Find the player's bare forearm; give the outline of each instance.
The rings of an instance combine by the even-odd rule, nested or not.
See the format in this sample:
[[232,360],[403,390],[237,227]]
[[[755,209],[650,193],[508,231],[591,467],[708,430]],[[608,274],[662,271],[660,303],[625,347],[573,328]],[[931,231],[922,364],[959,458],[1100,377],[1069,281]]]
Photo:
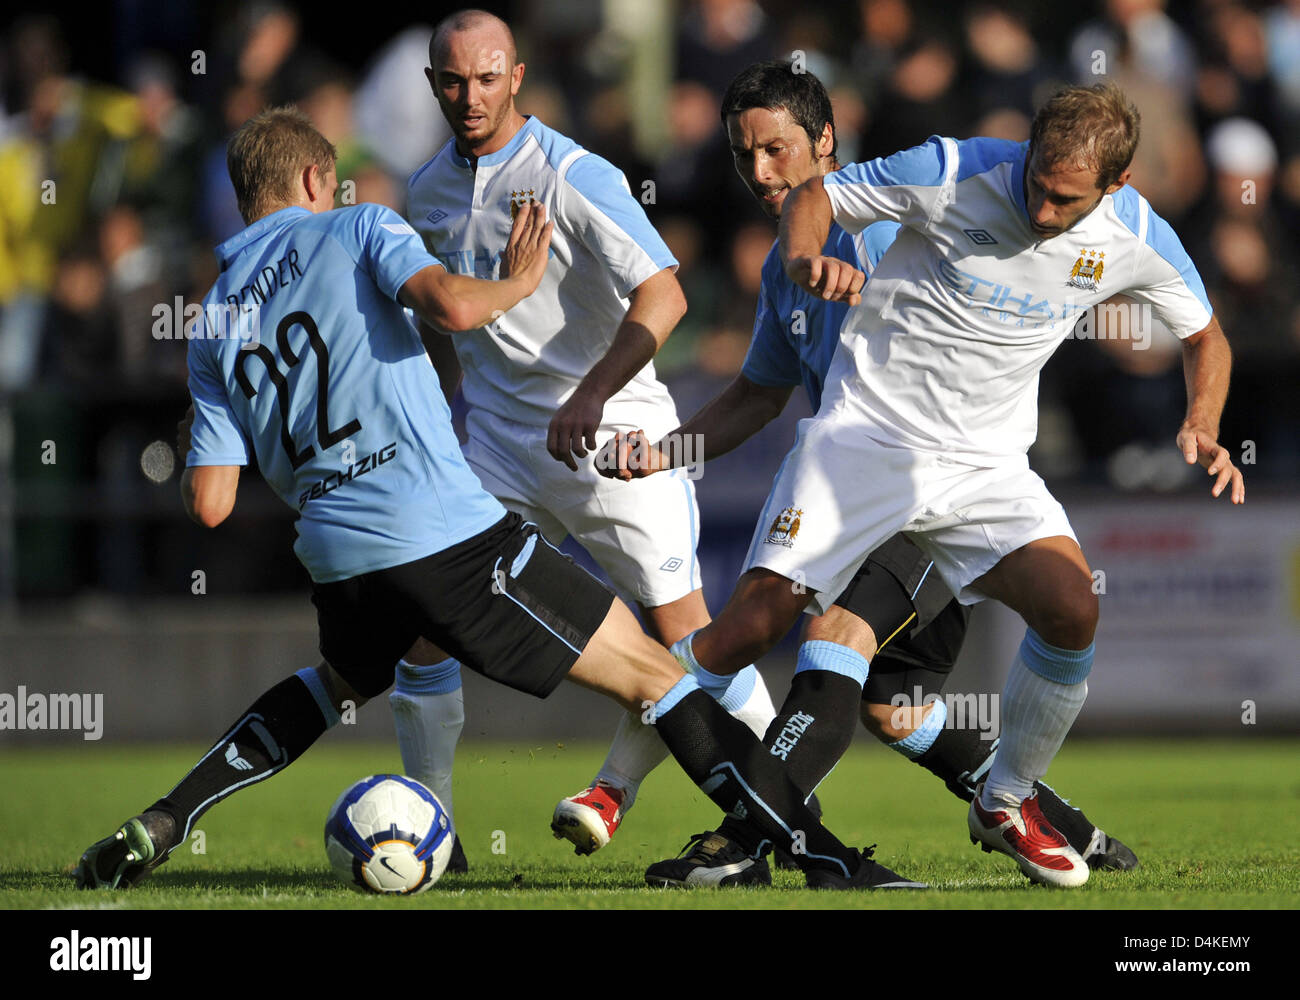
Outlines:
[[574,457],[583,458],[596,448],[595,436],[602,420],[605,403],[651,360],[686,311],[685,297],[672,271],[664,268],[632,291],[629,308],[604,356],[594,365],[553,417],[548,432],[548,452],[576,472],[577,464]]
[[449,405],[450,405],[461,382],[463,374],[454,346],[450,337],[445,336],[422,320],[419,324],[419,331],[422,342],[439,378],[440,387]]
[[502,260],[499,279],[491,280],[451,274],[435,264],[423,269],[410,278],[399,291],[398,297],[402,304],[412,308],[433,327],[452,332],[478,329],[494,321],[537,288],[545,271],[553,225],[545,221],[544,206],[529,203],[517,212]]
[[[704,461],[726,454],[747,440],[783,411],[794,388],[760,386],[739,374],[723,391],[680,427],[654,447],[669,460],[666,469]],[[700,447],[685,449],[682,443],[689,440],[697,441]]]
[[1233,504],[1244,503],[1244,482],[1242,474],[1233,464],[1228,450],[1218,442],[1219,424],[1227,396],[1231,365],[1231,351],[1216,318],[1208,326],[1183,342],[1184,369],[1188,394],[1187,415],[1177,434],[1176,443],[1188,464],[1200,464],[1215,481],[1210,492],[1216,498],[1226,490]]
[[481,328],[497,319],[533,290],[521,276],[499,280],[478,279],[452,274],[432,264],[411,277],[401,288],[398,298],[402,304],[415,310],[421,320],[433,328],[448,332],[459,332]]
[[815,177],[796,187],[786,198],[779,224],[779,251],[782,263],[788,269],[791,259],[821,255],[833,221],[832,207],[820,177]]
[[579,390],[606,400],[618,391],[653,358],[686,312],[686,300],[674,273],[665,268],[648,279],[631,292],[629,308],[606,354],[589,372],[580,385]]
[[671,469],[703,462],[731,451],[754,434],[783,410],[792,392],[792,387],[769,387],[756,385],[742,375],[737,377],[726,389],[686,422],[655,444],[650,444],[640,429],[627,434],[620,433],[606,443],[596,461],[597,470],[604,476],[628,481]]
[[188,516],[203,527],[214,528],[224,521],[232,511],[235,503],[240,470],[240,466],[194,466],[186,469],[181,478],[182,499]]
[[844,302],[850,305],[859,305],[861,290],[866,280],[865,274],[839,258],[824,256],[822,252],[833,222],[833,210],[820,177],[804,182],[787,196],[780,220],[779,235],[779,252],[787,277],[800,287],[826,301]]
[[1231,350],[1217,319],[1213,317],[1208,327],[1183,341],[1183,359],[1188,398],[1188,403],[1184,426],[1193,426],[1204,430],[1216,438],[1229,387],[1231,367]]

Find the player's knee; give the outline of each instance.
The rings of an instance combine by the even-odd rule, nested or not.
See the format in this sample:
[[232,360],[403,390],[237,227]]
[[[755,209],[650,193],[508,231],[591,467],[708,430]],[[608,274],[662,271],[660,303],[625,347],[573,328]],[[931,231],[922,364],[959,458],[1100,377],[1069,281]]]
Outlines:
[[1036,630],[1047,642],[1064,649],[1084,649],[1093,642],[1099,619],[1099,599],[1089,586],[1076,586],[1060,592],[1047,610]]
[[710,616],[701,590],[697,589],[681,598],[662,605],[652,606],[641,605],[644,629],[656,640],[667,648],[690,633],[710,624]]
[[853,649],[869,659],[874,656],[877,648],[877,641],[871,626],[856,615],[838,606],[833,606],[824,614],[810,619],[805,629],[804,641],[827,641]]
[[434,644],[421,636],[403,658],[408,663],[419,666],[425,666],[439,663],[447,658],[447,654]]
[[333,706],[340,711],[347,707],[344,702],[350,702],[352,707],[359,707],[369,700],[367,696],[362,695],[355,691],[342,676],[327,663],[322,662],[316,669],[318,677],[324,685]]

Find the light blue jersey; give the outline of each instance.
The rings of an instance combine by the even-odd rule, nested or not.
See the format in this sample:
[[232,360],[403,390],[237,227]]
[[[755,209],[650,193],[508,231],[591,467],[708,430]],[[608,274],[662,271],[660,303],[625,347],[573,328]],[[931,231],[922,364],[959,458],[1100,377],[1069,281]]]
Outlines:
[[503,507],[484,490],[463,459],[439,383],[418,336],[395,301],[399,290],[416,272],[438,263],[427,254],[419,237],[396,213],[375,204],[317,214],[292,206],[262,218],[216,249],[222,273],[204,300],[204,314],[189,333],[189,385],[196,411],[187,466],[248,465],[251,451],[264,477],[277,495],[299,513],[296,553],[316,583],[332,582],[425,557],[484,531],[506,514]]
[[[839,342],[840,327],[849,308],[845,303],[827,302],[801,289],[786,277],[775,243],[763,264],[760,294],[752,341],[741,373],[754,384],[771,387],[803,385],[814,413],[819,409],[827,372]],[[843,260],[864,271],[868,279],[898,233],[899,225],[890,221],[873,224],[856,236],[833,224],[822,254]]]

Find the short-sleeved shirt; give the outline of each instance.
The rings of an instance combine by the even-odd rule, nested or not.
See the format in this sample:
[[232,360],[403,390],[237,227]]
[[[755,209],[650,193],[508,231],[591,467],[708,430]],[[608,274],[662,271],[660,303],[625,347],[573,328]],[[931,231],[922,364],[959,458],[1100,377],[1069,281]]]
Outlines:
[[254,459],[274,492],[299,514],[295,551],[316,583],[332,582],[425,557],[481,532],[504,516],[504,508],[484,490],[463,459],[438,380],[421,343],[395,299],[401,287],[420,270],[436,265],[411,227],[398,214],[375,204],[316,214],[292,206],[262,218],[215,249],[222,272],[204,300],[204,313],[188,332],[189,387],[196,408],[187,466],[247,465]]
[[1088,309],[1121,292],[1147,305],[1181,339],[1206,328],[1212,314],[1202,281],[1172,229],[1130,185],[1102,197],[1098,206],[1065,233],[1043,240],[1030,227],[1023,187],[1028,144],[985,138],[958,141],[935,136],[920,146],[877,160],[846,166],[823,180],[836,222],[851,233],[884,218],[903,226],[866,287],[861,306],[848,310],[818,416],[850,421],[879,443],[950,456],[977,465],[1021,461],[1036,436],[1038,375],[1043,365]]
[[[453,342],[464,373],[463,389],[469,405],[519,423],[546,428],[558,407],[607,351],[628,308],[630,293],[652,275],[678,264],[648,219],[622,172],[531,116],[500,151],[471,161],[457,153],[453,139],[409,179],[408,217],[428,248],[451,272],[482,278],[497,276],[517,205],[531,200],[543,204],[554,227],[547,270],[538,289],[487,327],[455,334]],[[675,409],[651,362],[605,404],[605,423],[665,431],[675,425]]]
[[[742,368],[742,375],[755,384],[772,387],[804,385],[813,412],[818,411],[829,366],[839,342],[840,329],[849,307],[844,303],[828,302],[807,292],[786,277],[775,243],[762,266],[761,286],[751,344]],[[833,224],[822,254],[843,260],[862,270],[869,279],[899,230],[898,223],[882,222],[869,226],[856,236]]]

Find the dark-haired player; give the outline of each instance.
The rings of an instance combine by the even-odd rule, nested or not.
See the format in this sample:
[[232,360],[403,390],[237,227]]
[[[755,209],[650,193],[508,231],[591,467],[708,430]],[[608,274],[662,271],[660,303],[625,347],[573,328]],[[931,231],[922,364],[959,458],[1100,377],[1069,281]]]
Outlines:
[[[819,299],[849,303],[817,416],[804,422],[773,486],[737,587],[714,623],[674,647],[680,661],[722,674],[767,652],[808,607],[824,613],[858,572],[860,555],[902,530],[925,553],[962,604],[994,598],[1017,612],[1028,626],[1000,697],[1000,748],[967,813],[971,841],[1009,855],[1031,880],[1068,888],[1086,883],[1090,867],[1044,815],[1035,792],[1086,698],[1099,610],[1092,574],[1063,509],[1028,465],[1027,450],[1035,435],[1037,373],[1083,314],[1123,292],[1146,303],[1182,341],[1189,405],[1175,442],[1186,462],[1201,465],[1214,480],[1210,495],[1244,503],[1244,482],[1216,435],[1229,383],[1230,350],[1194,267],[1172,230],[1127,182],[1140,131],[1138,113],[1115,85],[1063,88],[1036,112],[1029,142],[935,137],[915,148],[815,177],[783,196],[778,248],[786,275]],[[900,232],[868,282],[859,267],[823,252],[834,223],[853,234],[878,221],[899,222]],[[796,539],[780,528],[797,514],[802,524]]]
[[[971,728],[954,726],[944,701],[936,697],[950,674],[965,636],[969,610],[954,600],[927,556],[899,533],[871,553],[828,611],[807,621],[792,690],[766,734],[765,744],[784,759],[796,784],[811,791],[838,761],[852,733],[852,714],[860,709],[863,725],[882,742],[939,776],[955,794],[968,803],[993,760],[998,741]],[[653,445],[639,432],[606,448],[599,463],[606,475],[635,478],[726,453],[744,442],[783,410],[796,386],[802,385],[816,412],[847,305],[814,297],[786,278],[774,246],[764,265],[752,344],[741,372],[721,394],[680,427]],[[822,84],[812,73],[792,73],[787,62],[751,65],[731,83],[720,107],[738,173],[770,217],[779,219],[786,194],[807,179],[839,170],[831,102]],[[646,879],[653,884],[690,885],[766,884],[771,881],[760,834],[733,816],[716,832],[696,836],[684,857],[651,865]],[[1137,857],[1040,782],[1036,787],[1044,812],[1094,868],[1128,869],[1137,865]],[[851,263],[869,277],[898,234],[898,224],[881,221],[853,236],[834,225],[823,252]],[[684,457],[678,443],[694,438],[703,444]]]

